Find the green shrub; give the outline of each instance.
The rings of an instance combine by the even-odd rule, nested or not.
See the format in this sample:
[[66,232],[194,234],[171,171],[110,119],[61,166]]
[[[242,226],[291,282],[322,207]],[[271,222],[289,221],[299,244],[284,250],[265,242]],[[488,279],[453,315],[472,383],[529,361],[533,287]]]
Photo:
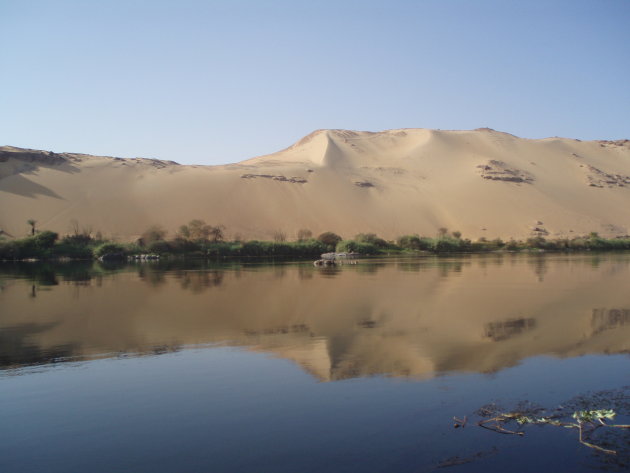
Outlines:
[[124,249],[124,253],[127,254],[140,254],[147,253],[147,249],[135,242],[131,243],[127,243],[122,245]]
[[569,248],[573,250],[585,250],[589,249],[588,240],[578,237],[572,239],[568,242]]
[[206,255],[212,257],[219,257],[232,256],[238,253],[241,245],[232,243],[224,242],[216,242],[208,245],[206,249]]
[[30,238],[30,239],[37,248],[45,249],[49,249],[53,247],[58,238],[58,234],[54,232],[50,231],[43,231],[38,233],[34,236]]
[[303,254],[308,255],[318,255],[323,253],[327,250],[327,246],[322,242],[312,238],[301,242],[298,242],[296,246],[298,247]]
[[480,252],[496,251],[501,249],[505,247],[506,245],[502,240],[498,238],[490,241],[482,237],[475,242],[471,242],[468,240],[463,240],[464,242],[468,242],[468,246],[467,250],[471,251]]
[[97,241],[88,234],[75,234],[73,235],[68,235],[63,238],[60,243],[66,244],[86,246],[92,245]]
[[62,257],[77,259],[90,259],[93,255],[92,248],[96,245],[96,241],[88,233],[78,233],[66,236],[56,243],[52,249],[52,256],[59,258]]
[[242,244],[241,253],[244,256],[263,256],[269,253],[269,247],[270,243],[266,242],[262,242],[257,240],[251,240],[253,241],[248,241]]
[[546,239],[545,238],[541,236],[537,236],[537,237],[528,238],[525,243],[526,248],[534,248],[539,249],[544,247],[546,243]]
[[348,253],[353,252],[365,255],[372,255],[377,254],[380,252],[379,248],[375,245],[371,243],[361,242],[353,240],[343,240],[337,244],[336,249],[337,252],[346,252]]
[[465,246],[462,240],[457,239],[448,237],[443,237],[434,239],[431,250],[437,253],[456,252],[465,251]]
[[386,241],[373,233],[368,233],[366,234],[359,234],[355,236],[354,240],[360,243],[366,243],[382,249],[391,248],[391,245]]
[[149,246],[154,243],[158,242],[163,241],[166,236],[167,232],[161,225],[151,225],[146,231],[145,229],[137,243],[141,246]]
[[505,248],[506,249],[510,251],[516,251],[521,249],[521,245],[516,240],[512,239],[511,239],[506,243]]
[[150,253],[160,254],[164,254],[174,252],[173,246],[170,242],[162,240],[151,241],[147,246],[147,251]]
[[95,257],[100,257],[106,254],[127,254],[127,248],[120,244],[111,242],[107,242],[102,244],[95,247],[93,253]]
[[329,250],[326,244],[317,240],[310,239],[305,241],[291,242],[273,242],[252,240],[244,243],[231,243],[229,253],[235,256],[262,256],[285,257],[289,256],[296,257],[304,257],[317,256]]
[[21,239],[0,243],[0,259],[5,259],[9,260],[35,258],[39,259],[52,257],[52,249],[58,237],[57,233],[49,231],[43,231],[33,236]]
[[405,235],[397,238],[397,245],[402,249],[421,250],[428,251],[432,250],[434,238],[422,237],[417,235]]
[[13,260],[19,258],[19,249],[14,241],[0,241],[0,260]]
[[92,247],[82,244],[75,244],[71,242],[62,240],[62,241],[53,247],[52,252],[52,256],[59,258],[59,257],[63,257],[75,259],[91,259],[93,255]]
[[170,247],[170,251],[176,254],[180,254],[189,253],[201,250],[201,246],[196,242],[182,238],[176,238],[168,242],[168,244]]
[[328,249],[332,251],[338,243],[342,241],[342,237],[332,232],[324,232],[317,237],[317,240],[325,244]]
[[408,249],[417,250],[421,249],[420,246],[420,239],[418,235],[405,235],[397,238],[397,242],[398,246],[404,249]]

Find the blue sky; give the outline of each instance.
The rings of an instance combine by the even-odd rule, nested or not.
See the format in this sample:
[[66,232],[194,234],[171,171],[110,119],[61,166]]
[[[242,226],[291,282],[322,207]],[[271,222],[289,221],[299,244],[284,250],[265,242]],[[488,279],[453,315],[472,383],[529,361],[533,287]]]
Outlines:
[[107,0],[0,0],[0,144],[50,150],[132,157],[139,156],[207,164],[227,163],[280,150],[317,128],[339,128],[374,131],[395,128],[469,129],[486,126],[529,138],[560,136],[584,139],[630,139],[630,0],[512,1],[508,0],[346,1],[283,1]]

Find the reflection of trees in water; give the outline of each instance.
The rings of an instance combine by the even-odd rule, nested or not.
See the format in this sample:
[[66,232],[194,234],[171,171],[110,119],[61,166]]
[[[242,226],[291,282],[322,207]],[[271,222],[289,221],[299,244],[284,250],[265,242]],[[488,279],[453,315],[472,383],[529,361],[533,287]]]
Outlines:
[[85,286],[90,284],[92,280],[97,274],[91,271],[89,266],[78,266],[69,274],[63,274],[62,277],[65,282],[69,282],[75,285],[80,286]]
[[317,268],[319,274],[325,277],[334,277],[338,275],[341,271],[341,269],[339,266],[331,265],[329,266],[321,266]]
[[504,264],[506,255],[502,253],[492,253],[494,254],[486,255],[486,259],[493,264],[496,265],[500,266]]
[[470,258],[474,258],[475,263],[481,268],[484,269],[490,266],[500,266],[504,264],[504,260],[505,256],[503,253],[493,253],[489,254],[464,255],[459,259],[463,259],[465,257]]
[[282,265],[278,266],[274,266],[273,269],[273,277],[276,279],[281,279],[285,277],[286,275],[286,267]]
[[438,270],[441,277],[447,277],[453,273],[461,273],[462,269],[462,262],[440,262],[438,265]]
[[[343,290],[345,281],[367,280],[352,275],[362,269],[368,269],[373,272],[386,267],[376,284],[384,284],[383,295],[387,294],[389,281],[384,281],[393,273],[392,268],[429,272],[427,281],[434,282],[443,271],[454,272],[463,271],[463,265],[469,265],[466,276],[472,276],[480,259],[486,264],[495,264],[500,258],[461,257],[445,258],[431,257],[413,260],[399,260],[394,263],[362,261],[357,265],[347,266],[314,267],[311,263],[270,265],[257,263],[248,265],[221,265],[195,261],[193,270],[182,270],[189,267],[186,263],[133,265],[125,266],[126,276],[116,283],[125,284],[134,278],[136,272],[145,282],[161,284],[164,279],[176,290],[180,284],[182,289],[199,292],[228,283],[238,292],[239,285],[232,278],[242,273],[248,287],[258,281],[269,280],[275,275],[288,274],[292,281],[296,277],[307,279],[315,277],[315,284],[320,276],[334,277],[343,271],[354,279],[341,278],[338,282],[320,280],[319,284],[327,290],[334,287],[331,299],[333,303],[341,299],[340,294],[347,297]],[[417,371],[422,361],[411,356],[397,359],[397,349],[407,344],[413,348],[415,341],[405,339],[406,333],[410,333],[421,341],[428,328],[413,320],[409,321],[401,315],[399,327],[396,312],[390,317],[393,322],[370,305],[373,296],[363,296],[368,301],[356,301],[342,306],[344,311],[334,318],[335,322],[330,328],[318,324],[314,318],[306,319],[313,325],[316,337],[334,340],[337,345],[331,347],[331,364],[338,370],[333,374],[335,378],[350,377],[353,372],[358,376],[369,375],[375,372],[402,375],[409,372],[409,365]],[[511,339],[523,334],[522,339],[515,339],[514,346],[534,338],[527,331],[536,328],[536,320],[524,318],[501,319],[507,315],[504,311],[493,314],[482,314],[472,329],[475,341],[483,344],[482,348],[475,344],[460,343],[463,334],[456,330],[438,346],[427,349],[428,357],[434,362],[436,371],[451,371],[455,369],[478,371],[483,363],[483,370],[502,369],[529,355],[511,348],[510,342],[495,344],[488,342]],[[227,322],[226,336],[219,332],[225,328],[221,325],[217,330],[211,325],[208,334],[214,329],[213,336],[229,338],[232,329],[241,330],[243,326],[259,329],[260,334],[274,334],[297,333],[291,325],[281,326],[296,320],[274,312],[274,317],[266,317],[267,311],[260,311],[263,315],[260,320],[254,316],[242,319],[254,321],[250,326],[241,322]],[[596,333],[630,326],[630,309],[593,309],[592,330]],[[74,273],[80,281],[86,279],[86,275],[99,280],[108,280],[108,274],[104,273],[101,265],[80,265]],[[519,271],[531,272],[525,261],[532,259],[540,261],[546,258],[541,256],[521,255]],[[591,255],[584,255],[577,259],[573,259],[571,264],[577,264],[589,274],[588,262]],[[610,339],[620,346],[623,333],[619,332]],[[297,341],[287,337],[287,344],[300,345],[306,337]],[[402,305],[403,308],[392,306],[404,314],[406,306],[416,310],[417,305]],[[20,296],[25,297],[31,284],[22,286]],[[413,296],[406,288],[400,295],[404,298]],[[150,342],[161,343],[172,338],[161,337]],[[63,268],[68,280],[73,278],[69,269]],[[317,292],[316,297],[326,299],[328,294]],[[554,270],[556,259],[546,259]],[[513,260],[513,254],[505,257],[506,264]],[[64,347],[53,347],[52,351],[63,352]],[[344,347],[339,345],[339,340],[346,340],[348,345]],[[399,332],[388,331],[388,327],[398,328]],[[380,346],[382,351],[370,357]],[[374,297],[385,297],[375,291]],[[543,331],[539,330],[534,335],[544,335]],[[516,313],[528,314],[529,309]],[[530,284],[536,285],[530,274]],[[228,276],[225,270],[220,268],[230,268]],[[223,293],[222,289],[209,292]],[[544,312],[538,321],[542,324]],[[431,345],[431,340],[427,338],[427,346]],[[272,324],[277,324],[267,329],[263,328]],[[445,324],[455,323],[446,319]],[[313,313],[322,308],[313,308]],[[563,259],[560,264],[568,264]],[[186,332],[182,329],[184,340]],[[535,343],[532,350],[536,353]],[[416,278],[407,274],[407,278]],[[480,292],[480,298],[486,293]],[[308,296],[313,293],[303,292]],[[487,338],[482,341],[484,333]],[[601,349],[595,347],[595,352]]]
[[98,264],[99,267],[106,272],[120,272],[128,267],[128,263],[122,259],[121,261],[115,260],[109,260],[107,261],[99,261]]
[[426,262],[414,260],[408,261],[401,261],[396,264],[397,270],[407,272],[419,272],[423,270],[429,269],[431,265]]
[[45,267],[41,268],[34,268],[34,269],[29,276],[36,283],[41,286],[54,286],[59,284],[56,274],[50,267]]
[[30,340],[33,336],[51,329],[57,324],[43,324],[27,323],[9,327],[3,327],[0,333],[0,368],[4,369],[14,367],[51,363],[65,360],[72,357],[76,352],[76,346],[71,344],[62,345],[50,347],[43,349],[35,344]]
[[236,279],[242,278],[244,263],[240,261],[231,261],[227,263],[219,263],[202,259],[193,260],[173,260],[138,262],[133,263],[127,267],[136,269],[140,279],[153,286],[157,287],[167,283],[167,276],[171,275],[181,283],[182,288],[191,290],[198,293],[205,288],[217,287],[223,283],[224,276],[227,271]]
[[[387,265],[385,262],[375,262],[363,260],[355,264],[345,264],[352,270],[358,273],[369,274],[374,274]],[[334,277],[338,275],[343,271],[344,263],[342,261],[334,265],[328,265],[318,266],[310,271],[313,275],[315,270],[319,274],[328,277]]]
[[298,278],[301,280],[308,280],[313,278],[314,276],[315,269],[312,265],[308,264],[310,265],[299,265],[297,268],[298,274]]
[[154,287],[157,287],[164,284],[166,282],[165,273],[163,270],[153,267],[149,265],[141,265],[138,269],[138,275],[140,279]]
[[51,286],[58,285],[57,272],[55,270],[53,265],[45,263],[7,263],[0,266],[3,274],[12,277],[22,279],[26,279],[40,286]]
[[116,273],[121,271],[121,268],[125,268],[125,264],[119,265],[104,265],[90,261],[73,261],[71,262],[42,262],[30,263],[20,262],[16,263],[0,264],[0,271],[4,275],[18,279],[25,279],[39,286],[54,286],[59,285],[61,281],[79,286],[89,285],[95,279],[99,282],[104,275]]
[[429,271],[437,268],[441,277],[445,277],[452,273],[461,273],[464,265],[469,265],[470,263],[467,258],[463,261],[442,260],[433,258],[427,258],[427,259],[403,261],[398,262],[396,266],[398,270],[408,272],[414,272]]
[[176,277],[179,281],[182,289],[191,291],[195,293],[199,293],[209,288],[220,286],[223,282],[225,271],[215,270],[209,270],[205,271],[185,271],[176,273]]
[[381,269],[388,265],[384,262],[363,261],[355,266],[357,273],[377,273]]
[[531,266],[538,279],[539,282],[543,282],[546,274],[548,270],[548,264],[547,259],[545,255],[533,255],[527,259],[528,264]]

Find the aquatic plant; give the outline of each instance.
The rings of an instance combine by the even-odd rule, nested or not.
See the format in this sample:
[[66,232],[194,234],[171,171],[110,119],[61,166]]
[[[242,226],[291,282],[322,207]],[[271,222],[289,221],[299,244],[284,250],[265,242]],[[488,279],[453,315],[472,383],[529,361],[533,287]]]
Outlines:
[[[614,409],[606,408],[577,410],[570,414],[564,410],[558,409],[548,416],[540,416],[544,409],[524,403],[518,410],[507,412],[497,410],[492,406],[485,406],[478,411],[479,415],[486,418],[478,421],[477,426],[501,434],[524,436],[525,432],[522,428],[528,425],[537,425],[541,426],[548,425],[577,430],[579,443],[597,451],[616,456],[617,450],[594,444],[593,435],[599,429],[630,429],[630,424],[619,424],[609,423],[618,415]],[[453,416],[454,428],[465,427],[468,420],[465,416],[463,420]],[[517,423],[517,428],[508,427],[512,423]]]

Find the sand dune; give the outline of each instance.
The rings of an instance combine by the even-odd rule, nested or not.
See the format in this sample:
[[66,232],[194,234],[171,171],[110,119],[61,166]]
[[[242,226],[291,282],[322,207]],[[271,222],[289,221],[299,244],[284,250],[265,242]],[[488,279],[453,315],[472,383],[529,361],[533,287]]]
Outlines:
[[489,129],[454,131],[403,129],[375,133],[340,130],[318,130],[280,152],[229,165],[213,166],[182,165],[169,161],[104,157],[65,153],[59,154],[9,147],[0,147],[0,229],[15,237],[28,234],[27,218],[37,219],[39,227],[66,233],[75,219],[80,225],[125,240],[133,239],[151,224],[160,224],[173,233],[181,224],[195,218],[225,226],[228,237],[271,239],[278,230],[293,238],[302,227],[316,234],[330,230],[349,238],[360,232],[373,232],[387,238],[414,233],[434,235],[440,227],[461,231],[467,238],[524,238],[540,233],[552,238],[584,234],[594,231],[606,236],[630,234],[630,141],[581,141],[567,138],[525,139]]

